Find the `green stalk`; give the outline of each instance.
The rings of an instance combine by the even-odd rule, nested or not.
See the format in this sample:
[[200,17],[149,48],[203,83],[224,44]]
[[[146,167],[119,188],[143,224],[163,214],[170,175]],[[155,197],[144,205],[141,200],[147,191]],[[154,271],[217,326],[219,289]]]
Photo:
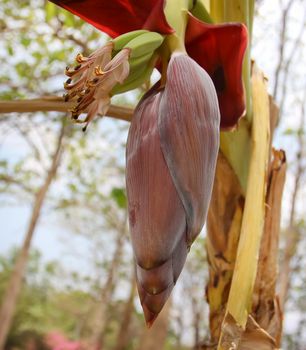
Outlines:
[[210,0],[210,14],[212,18],[215,23],[220,23],[224,22],[224,2],[228,1],[226,0]]
[[263,75],[256,68],[253,78],[254,100],[254,116],[252,126],[252,143],[250,167],[242,225],[235,268],[227,308],[228,312],[233,316],[240,326],[245,327],[251,304],[253,289],[257,268],[257,262],[261,237],[263,229],[265,209],[266,176],[269,150],[270,136],[269,99],[265,82]]
[[[246,192],[247,182],[249,166],[249,158],[251,146],[249,125],[246,120],[242,119],[239,124],[237,130],[229,132],[220,132],[220,147],[223,153],[231,165],[233,169],[239,180],[244,195]],[[243,144],[243,147],[238,146]]]
[[197,0],[195,6],[191,9],[191,13],[196,17],[202,21],[206,23],[213,23],[213,21],[206,7],[202,1],[198,0]]
[[205,7],[208,11],[210,14],[210,0],[197,0],[198,2],[202,2],[203,3]]
[[228,21],[233,21],[242,22],[249,26],[249,1],[251,0],[228,0],[224,1],[224,16],[227,22]]
[[176,52],[186,52],[185,45],[185,33],[187,24],[188,16],[188,12],[192,5],[192,0],[167,0],[164,12],[166,16],[168,22],[172,27],[175,31],[175,33],[167,37],[168,46],[169,46],[171,53]]

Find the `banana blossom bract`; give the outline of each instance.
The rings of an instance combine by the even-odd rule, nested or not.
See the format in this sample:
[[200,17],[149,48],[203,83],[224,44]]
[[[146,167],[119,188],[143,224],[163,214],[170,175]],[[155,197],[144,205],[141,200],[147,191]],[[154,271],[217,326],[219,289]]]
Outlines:
[[131,123],[127,146],[127,165],[126,174],[130,228],[136,263],[136,275],[139,294],[147,323],[151,325],[162,308],[176,282],[185,262],[189,247],[200,232],[205,221],[212,190],[217,155],[219,144],[219,129],[220,117],[217,97],[211,78],[195,61],[185,54],[171,56],[167,72],[167,81],[164,88],[154,87],[146,94],[138,105]]
[[76,15],[112,37],[118,36],[124,33],[142,28],[158,32],[162,34],[170,34],[174,31],[168,24],[163,10],[164,6],[164,0],[84,0],[80,1],[70,0],[51,0],[51,1]]

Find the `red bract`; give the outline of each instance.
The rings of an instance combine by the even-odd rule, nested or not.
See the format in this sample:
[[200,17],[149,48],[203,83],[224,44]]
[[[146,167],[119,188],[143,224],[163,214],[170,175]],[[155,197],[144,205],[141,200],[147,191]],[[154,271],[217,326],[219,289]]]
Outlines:
[[146,29],[164,34],[170,34],[174,31],[168,24],[163,10],[164,4],[164,0],[85,0],[49,0],[62,7],[81,18],[112,37],[115,37],[121,34],[139,29]]
[[186,34],[186,46],[188,54],[194,59],[206,70],[213,80],[217,92],[221,115],[221,128],[228,129],[235,127],[238,121],[245,113],[245,104],[244,91],[241,73],[244,54],[247,46],[247,29],[243,24],[237,23],[215,25],[205,24],[190,14]]

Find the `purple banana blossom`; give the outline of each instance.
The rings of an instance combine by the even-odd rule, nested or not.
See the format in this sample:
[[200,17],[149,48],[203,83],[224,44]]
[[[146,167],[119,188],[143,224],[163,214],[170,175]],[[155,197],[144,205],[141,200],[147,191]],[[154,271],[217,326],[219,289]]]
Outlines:
[[137,285],[147,324],[152,324],[168,298],[181,272],[191,245],[203,227],[206,217],[212,189],[219,143],[219,135],[220,115],[216,90],[210,77],[195,61],[185,54],[174,54],[169,63],[165,87],[155,86],[142,98],[137,107],[131,125],[127,145],[127,164],[126,175],[130,228],[135,258]]

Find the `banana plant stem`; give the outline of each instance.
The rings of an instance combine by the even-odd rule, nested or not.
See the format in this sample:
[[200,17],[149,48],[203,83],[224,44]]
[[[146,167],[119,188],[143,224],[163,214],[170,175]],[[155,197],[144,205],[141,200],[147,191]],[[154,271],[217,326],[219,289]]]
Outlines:
[[167,37],[168,46],[171,52],[171,53],[176,52],[186,52],[185,46],[184,41],[185,43],[185,34],[187,23],[188,16],[188,12],[192,5],[192,1],[188,0],[167,0],[165,8],[165,13],[168,23],[172,26],[175,31],[175,33]]
[[210,13],[212,18],[214,22],[219,23],[225,22],[224,21],[224,2],[228,1],[226,0],[210,0]]
[[[269,99],[264,78],[261,72],[254,68],[252,83],[254,94],[254,111],[252,127],[252,142],[250,166],[242,224],[234,272],[227,306],[226,315],[230,315],[234,320],[238,328],[245,329],[248,317],[251,307],[252,297],[256,274],[260,243],[264,225],[265,205],[265,199],[267,172],[267,165],[269,157],[270,132],[269,105]],[[226,316],[223,323],[218,350],[228,350],[224,345],[224,339],[228,339],[228,335],[224,334],[226,327]],[[239,339],[232,339],[235,344]]]

